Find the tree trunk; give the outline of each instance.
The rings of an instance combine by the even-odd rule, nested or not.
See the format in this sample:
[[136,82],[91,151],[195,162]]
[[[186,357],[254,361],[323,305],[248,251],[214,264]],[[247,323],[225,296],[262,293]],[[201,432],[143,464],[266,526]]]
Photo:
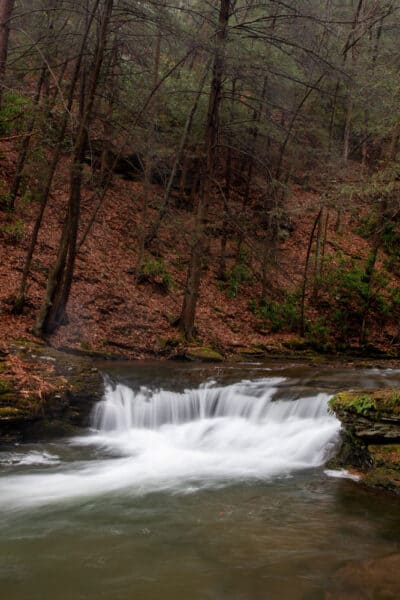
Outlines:
[[[353,114],[353,100],[351,94],[351,88],[348,93],[344,135],[343,144],[343,157],[346,162],[349,157],[351,149],[352,118]],[[353,64],[357,63],[356,62],[354,54],[355,36],[363,7],[363,0],[358,0],[357,7],[352,26],[352,29],[349,35],[343,54],[344,54],[343,63],[344,64],[349,50],[352,49],[353,59]]]
[[300,308],[300,335],[303,337],[305,333],[305,303],[307,286],[308,272],[308,268],[310,260],[312,247],[315,231],[321,219],[322,211],[322,207],[318,213],[314,222],[310,235],[306,256],[303,279],[301,299]]
[[[231,191],[232,177],[232,145],[233,141],[231,133],[227,138],[227,144],[225,170],[225,188],[223,201],[224,205],[222,226],[221,245],[219,263],[219,271],[218,275],[219,279],[224,280],[226,279],[226,250],[228,239],[228,214]],[[234,109],[236,86],[236,80],[234,78],[232,84],[230,110],[230,120],[232,124],[234,116]]]
[[43,84],[45,80],[47,67],[43,64],[37,86],[36,93],[33,101],[32,114],[27,128],[27,132],[23,139],[19,153],[16,170],[9,194],[8,201],[9,207],[12,211],[14,209],[15,201],[18,195],[20,186],[22,181],[23,170],[28,156],[30,142],[35,125],[37,115],[36,113],[39,103]]
[[42,118],[45,122],[49,118],[50,108],[50,97],[49,74],[50,64],[55,60],[56,54],[54,23],[54,10],[57,0],[47,0],[47,5],[46,9],[47,15],[47,34],[46,47],[43,52],[44,58],[33,102],[32,115],[27,130],[27,134],[23,139],[18,159],[16,171],[9,195],[9,204],[11,209],[14,209],[14,204],[19,192],[23,171],[28,154],[31,137],[34,129],[37,116],[36,112],[41,98],[43,98],[42,105]]
[[225,59],[224,55],[227,36],[227,31],[231,5],[230,0],[220,0],[219,19],[214,54],[213,71],[209,101],[205,134],[206,158],[206,173],[202,188],[199,195],[194,236],[180,321],[180,325],[185,336],[189,340],[193,337],[196,309],[201,279],[201,272],[203,261],[207,253],[207,224],[209,197],[211,190],[211,181],[215,172],[217,152],[217,141],[219,126],[219,115],[222,96],[224,67]]
[[351,126],[352,120],[353,102],[351,97],[349,95],[347,104],[346,117],[344,135],[343,157],[345,161],[347,161],[350,153],[350,144],[352,127]]
[[10,20],[14,5],[14,0],[1,0],[0,5],[0,109],[2,104],[2,99],[4,87],[4,82],[8,52],[10,28]]
[[392,133],[388,156],[390,161],[395,161],[397,157],[398,150],[398,146],[400,135],[400,123],[398,123],[394,128]]
[[36,335],[51,333],[64,322],[66,315],[66,307],[69,297],[73,276],[77,247],[77,239],[79,222],[83,164],[88,137],[88,130],[92,117],[93,107],[106,47],[109,24],[113,8],[113,0],[105,0],[95,56],[83,112],[80,121],[74,148],[70,176],[70,192],[67,216],[65,221],[55,264],[50,272],[45,297],[34,330]]
[[360,332],[360,345],[364,345],[367,341],[367,322],[370,309],[371,300],[373,296],[372,289],[375,267],[378,256],[378,254],[382,244],[382,237],[386,219],[385,214],[387,206],[387,202],[386,199],[381,199],[380,202],[378,219],[375,230],[373,240],[372,249],[367,259],[367,261],[363,280],[367,287],[367,291],[362,317]]
[[325,74],[322,74],[315,82],[315,83],[309,86],[299,104],[293,114],[284,140],[281,146],[275,178],[279,181],[281,177],[282,172],[283,162],[285,155],[286,149],[294,127],[296,121],[298,117],[303,106],[311,94],[318,86],[324,78]]
[[323,209],[321,209],[321,215],[318,221],[316,242],[316,246],[314,266],[314,283],[313,292],[314,300],[316,300],[318,295],[319,287],[319,281],[321,273],[322,253],[323,233],[322,229],[323,215]]
[[[32,234],[26,258],[19,290],[15,299],[14,308],[15,312],[21,312],[25,302],[26,288],[32,260],[34,253],[40,228],[49,197],[53,180],[62,151],[63,145],[74,97],[76,87],[79,75],[82,58],[84,52],[91,27],[100,2],[100,0],[96,0],[91,17],[84,32],[79,54],[76,62],[70,85],[70,89],[66,108],[57,142],[44,185],[40,192],[39,200],[40,206]],[[34,331],[39,331],[36,326]]]
[[[251,128],[251,135],[247,165],[246,181],[242,204],[242,208],[245,209],[249,203],[254,165],[254,156],[258,135],[258,125],[261,119],[263,106],[266,96],[268,79],[265,75],[262,89],[260,105],[254,109],[252,118],[253,122],[253,126]],[[238,240],[236,259],[239,260],[244,237],[244,230],[241,230]],[[243,164],[247,163],[243,160]]]
[[[146,229],[148,217],[148,209],[151,190],[152,177],[154,162],[154,158],[155,124],[154,119],[156,111],[155,95],[149,107],[149,116],[152,121],[150,127],[147,138],[147,142],[145,162],[145,171],[142,213],[141,225],[139,229],[138,242],[138,252],[136,268],[136,278],[139,279],[143,266],[145,253],[146,239]],[[161,42],[162,38],[160,28],[157,35],[153,72],[153,89],[157,89],[159,78],[159,74],[161,47]]]
[[[161,206],[157,217],[145,239],[145,248],[148,248],[157,235],[160,226],[168,209],[170,195],[173,183],[175,179],[179,164],[181,162],[183,153],[190,133],[193,121],[198,105],[198,103],[204,87],[209,68],[209,64],[207,64],[192,106],[186,120],[184,130],[180,142],[178,150],[176,154],[174,164],[170,174],[164,195],[163,202]],[[185,173],[185,164],[182,171]],[[182,178],[184,178],[183,173]]]

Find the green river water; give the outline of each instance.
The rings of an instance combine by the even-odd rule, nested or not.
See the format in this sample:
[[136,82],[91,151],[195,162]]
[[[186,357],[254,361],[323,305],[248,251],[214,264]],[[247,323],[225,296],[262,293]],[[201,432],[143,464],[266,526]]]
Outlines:
[[387,369],[319,368],[296,365],[243,364],[219,367],[180,364],[132,363],[105,367],[113,379],[106,401],[94,417],[93,428],[77,438],[47,441],[4,448],[0,453],[0,598],[7,600],[262,600],[267,599],[288,600],[336,598],[389,598],[384,572],[375,576],[374,588],[340,583],[340,569],[363,561],[400,554],[400,499],[369,490],[337,473],[327,473],[323,462],[332,452],[338,436],[338,423],[324,408],[327,398],[338,389],[400,384],[400,371]]

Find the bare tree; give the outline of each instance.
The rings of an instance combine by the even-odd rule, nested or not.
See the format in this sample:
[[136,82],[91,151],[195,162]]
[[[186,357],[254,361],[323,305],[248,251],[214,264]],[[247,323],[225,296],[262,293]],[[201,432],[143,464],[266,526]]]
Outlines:
[[49,274],[45,296],[34,329],[35,335],[41,335],[52,332],[64,321],[66,314],[66,306],[68,301],[72,283],[77,249],[77,237],[78,233],[84,156],[88,139],[88,130],[93,114],[93,106],[98,85],[108,37],[110,20],[112,15],[114,0],[105,0],[100,20],[100,27],[97,39],[97,46],[91,71],[90,80],[83,110],[81,111],[77,134],[73,151],[70,175],[70,192],[67,213],[62,232],[56,261]]
[[214,55],[213,70],[208,109],[205,136],[206,158],[206,172],[204,176],[204,182],[198,200],[194,235],[180,320],[180,325],[187,339],[193,338],[197,302],[200,288],[202,266],[207,253],[207,229],[208,209],[212,187],[212,182],[216,168],[217,148],[217,140],[219,128],[219,115],[222,97],[225,51],[231,6],[230,0],[220,0],[219,14]]
[[10,28],[10,20],[14,6],[14,0],[2,0],[0,3],[0,106],[1,108],[4,86],[4,82],[8,52]]

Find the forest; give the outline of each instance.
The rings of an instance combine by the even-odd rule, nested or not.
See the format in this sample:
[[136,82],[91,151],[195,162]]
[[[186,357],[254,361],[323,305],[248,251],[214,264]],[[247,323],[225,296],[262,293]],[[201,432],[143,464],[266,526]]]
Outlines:
[[204,345],[225,352],[313,348],[319,352],[381,353],[396,356],[400,345],[399,112],[398,2],[369,0],[245,1],[3,0],[0,10],[0,290],[2,335],[5,341],[32,336],[48,340],[52,345],[135,356],[175,354],[188,345]]
[[15,600],[399,600],[400,591],[400,0],[0,0],[0,597]]

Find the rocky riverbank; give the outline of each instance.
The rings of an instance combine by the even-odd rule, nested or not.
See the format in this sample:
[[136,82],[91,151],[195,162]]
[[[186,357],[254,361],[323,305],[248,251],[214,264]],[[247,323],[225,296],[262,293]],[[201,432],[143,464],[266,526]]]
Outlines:
[[339,454],[334,461],[335,465],[357,472],[363,482],[370,486],[380,488],[400,494],[400,389],[383,389],[377,390],[341,392],[332,398],[330,406],[343,425],[343,442]]
[[103,379],[90,356],[79,356],[59,351],[44,345],[21,341],[1,351],[0,356],[0,445],[20,441],[25,441],[51,435],[59,435],[72,432],[78,427],[87,425],[90,412],[94,402],[101,398],[103,391]]

